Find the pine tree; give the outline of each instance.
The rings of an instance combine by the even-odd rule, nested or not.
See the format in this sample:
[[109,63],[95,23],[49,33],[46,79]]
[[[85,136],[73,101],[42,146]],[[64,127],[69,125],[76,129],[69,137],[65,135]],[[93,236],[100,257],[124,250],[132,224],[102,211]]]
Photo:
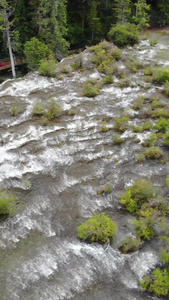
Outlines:
[[149,27],[149,17],[148,12],[150,9],[150,4],[149,6],[146,2],[146,0],[137,0],[139,1],[135,4],[136,6],[136,17],[135,19],[138,25],[138,29],[142,32],[148,27]]
[[89,10],[88,17],[89,27],[91,31],[92,35],[91,36],[91,42],[95,41],[94,40],[94,35],[100,32],[101,30],[101,25],[100,20],[98,16],[98,6],[100,3],[100,1],[96,0],[89,0]]
[[37,21],[39,28],[38,38],[46,44],[55,52],[56,56],[56,57],[60,59],[67,51],[68,47],[68,43],[65,38],[67,32],[66,23],[66,6],[67,0],[60,0],[56,1],[50,0],[40,0],[40,3],[38,9],[39,13],[39,17]]
[[19,34],[19,40],[21,44],[23,44],[28,40],[30,36],[30,32],[29,25],[28,23],[26,10],[24,0],[17,0],[15,11],[14,21],[14,25]]
[[159,22],[160,26],[167,26],[165,25],[169,24],[169,0],[158,0],[157,3],[157,8],[159,9],[158,14],[159,18]]
[[115,9],[117,17],[117,22],[123,25],[127,22],[131,13],[131,0],[115,0]]

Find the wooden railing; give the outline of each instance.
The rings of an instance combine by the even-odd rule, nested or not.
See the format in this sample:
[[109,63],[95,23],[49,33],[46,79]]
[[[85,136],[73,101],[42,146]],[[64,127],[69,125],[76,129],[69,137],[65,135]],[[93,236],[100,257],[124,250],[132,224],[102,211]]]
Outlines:
[[[11,69],[11,62],[9,61],[5,61],[1,63],[0,64],[0,71],[7,69]],[[22,65],[23,64],[22,60],[16,60],[15,62],[15,66]],[[3,64],[5,65],[2,65]]]

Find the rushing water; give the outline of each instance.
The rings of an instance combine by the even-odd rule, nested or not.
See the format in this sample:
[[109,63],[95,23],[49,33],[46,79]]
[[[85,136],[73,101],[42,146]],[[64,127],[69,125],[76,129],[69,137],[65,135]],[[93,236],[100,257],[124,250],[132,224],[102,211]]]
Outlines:
[[[0,223],[0,300],[54,300],[69,299],[80,300],[84,299],[93,300],[97,299],[130,300],[157,299],[157,298],[142,292],[139,283],[140,279],[152,268],[158,263],[158,250],[153,242],[148,243],[138,252],[128,255],[121,254],[117,249],[120,242],[125,236],[131,234],[130,217],[121,207],[118,196],[126,187],[138,178],[151,178],[159,187],[168,175],[167,171],[169,163],[163,165],[157,162],[146,162],[142,165],[135,163],[134,154],[142,148],[141,144],[133,143],[133,133],[129,130],[123,135],[126,140],[121,146],[113,146],[113,119],[127,109],[129,114],[136,114],[131,108],[134,100],[141,94],[150,95],[155,95],[156,91],[155,87],[150,84],[149,90],[144,88],[148,84],[143,81],[143,73],[128,74],[133,85],[127,88],[121,89],[114,84],[105,86],[99,95],[93,99],[81,96],[81,88],[84,81],[89,78],[98,78],[101,76],[94,68],[82,73],[74,72],[72,76],[62,75],[62,80],[50,79],[40,76],[36,73],[30,73],[21,79],[7,81],[0,85],[0,124],[1,128],[0,139],[0,183],[2,187],[8,188],[17,195],[22,204],[22,211],[13,218]],[[90,245],[80,242],[77,237],[77,227],[94,213],[104,211],[117,222],[119,230],[113,246],[105,248],[98,245]],[[159,43],[154,47],[150,47],[148,40],[142,42],[137,49],[126,49],[124,54],[139,58],[147,64],[151,63],[161,66],[169,64],[168,36],[158,34]],[[58,120],[45,126],[41,125],[39,119],[32,117],[33,108],[36,102],[46,102],[52,98],[56,99],[62,105],[64,113]],[[97,195],[98,188],[104,183],[112,185],[114,191],[109,196]],[[18,116],[12,117],[10,112],[12,105],[18,105],[21,111]],[[101,132],[102,120],[108,120],[109,131],[105,133]],[[76,110],[75,116],[68,116],[67,112],[71,107]],[[90,55],[88,51],[84,51],[82,60],[86,61]],[[146,134],[137,134],[140,139],[144,139]],[[70,63],[70,58],[64,60],[63,64]]]

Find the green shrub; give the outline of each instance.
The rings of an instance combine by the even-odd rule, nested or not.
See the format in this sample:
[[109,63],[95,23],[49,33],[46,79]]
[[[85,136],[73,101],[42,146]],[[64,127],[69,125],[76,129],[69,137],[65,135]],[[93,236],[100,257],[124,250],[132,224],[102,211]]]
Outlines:
[[138,213],[144,203],[146,203],[151,199],[155,198],[155,192],[156,192],[152,182],[150,180],[146,179],[139,179],[141,180],[137,180],[134,185],[127,188],[124,194],[121,198],[121,202],[125,207],[128,211]]
[[127,23],[129,24],[127,24],[123,25],[119,24],[115,27],[112,27],[108,34],[109,39],[116,45],[119,47],[123,47],[127,45],[129,45],[133,46],[134,44],[139,42],[139,33],[137,29],[136,25]]
[[169,110],[163,108],[159,108],[155,110],[154,110],[152,114],[152,118],[161,118],[161,117],[165,118],[169,118]]
[[6,190],[0,190],[0,216],[7,215],[10,217],[13,217],[16,213],[18,209],[19,206],[17,198],[12,194],[10,193]]
[[101,88],[101,84],[96,80],[88,80],[87,82],[86,80],[85,86],[84,86],[82,95],[88,97],[94,97],[99,94]]
[[156,45],[158,41],[157,42],[157,38],[154,38],[150,39],[149,43],[150,41],[150,46],[155,46]]
[[45,106],[44,105],[40,103],[36,103],[33,110],[33,115],[38,116],[42,116],[45,112]]
[[142,242],[141,239],[136,237],[129,237],[125,238],[122,242],[122,244],[119,249],[123,254],[126,254],[138,251],[139,247],[143,244],[143,240]]
[[138,154],[135,154],[135,158],[137,163],[143,163],[145,160],[145,155],[142,153]]
[[104,84],[112,84],[113,83],[113,79],[112,76],[108,75],[106,76],[105,76],[104,80]]
[[151,104],[151,109],[153,110],[159,108],[163,108],[165,105],[159,101],[158,100],[154,100]]
[[38,38],[33,37],[31,40],[26,42],[24,46],[24,52],[28,66],[31,69],[38,69],[42,60],[45,59],[46,59],[51,56],[52,57],[54,57],[55,56],[52,50],[48,48],[49,47],[42,42],[37,39]]
[[130,58],[127,63],[127,67],[133,72],[137,72],[139,68],[140,69],[144,67],[144,66],[143,62],[142,62],[135,58]]
[[168,147],[169,145],[169,130],[167,130],[164,135],[164,142]]
[[145,154],[146,158],[153,159],[157,159],[161,157],[162,155],[163,157],[163,153],[162,149],[156,146],[151,146],[151,147],[146,149],[145,152]]
[[128,125],[129,117],[125,116],[121,117],[115,117],[114,130],[118,132],[123,132],[128,129]]
[[97,242],[101,244],[104,244],[109,241],[109,238],[114,236],[117,230],[117,226],[116,223],[103,213],[96,215],[87,220],[85,223],[78,227],[78,232],[79,238],[85,241],[92,242]]
[[68,111],[68,115],[71,116],[75,115],[76,113],[75,109],[71,108],[73,109],[71,109]]
[[144,146],[147,147],[155,146],[156,145],[158,140],[157,135],[156,133],[152,133],[149,138],[146,139],[144,143]]
[[146,275],[141,282],[141,283],[143,290],[147,290],[154,293],[158,296],[166,296],[169,292],[169,273],[167,269],[161,270],[159,269],[161,268],[156,268],[150,275]]
[[108,186],[105,186],[99,189],[97,192],[98,195],[105,193],[108,194],[112,192],[112,186],[110,185],[106,185]]
[[148,239],[148,240],[152,238],[153,237],[155,233],[154,228],[155,222],[155,218],[153,216],[150,216],[146,217],[139,217],[139,219],[132,219],[131,222],[134,226],[137,234],[140,238],[141,239]]
[[144,75],[151,76],[153,75],[153,69],[152,68],[148,68],[144,70]]
[[55,59],[51,56],[48,58],[43,59],[40,63],[39,70],[40,75],[46,76],[48,77],[52,77],[56,76],[56,69],[57,65]]
[[122,138],[121,137],[119,134],[115,134],[113,141],[114,146],[115,145],[118,145],[124,142],[124,139]]
[[155,70],[153,76],[153,82],[157,84],[165,84],[167,80],[168,82],[169,80],[169,70],[168,70],[165,68],[160,68],[162,69]]
[[49,120],[52,120],[58,117],[62,114],[62,110],[63,111],[61,106],[57,101],[53,100],[51,100],[50,104],[49,102],[48,110],[46,115]]
[[17,116],[19,112],[19,109],[17,105],[14,105],[11,110],[11,115],[13,116]]
[[101,127],[100,131],[102,132],[106,132],[110,129],[105,125]]
[[69,74],[70,73],[70,69],[65,67],[61,69],[61,73],[65,74]]
[[133,109],[136,110],[140,110],[141,109],[143,104],[144,104],[145,101],[145,97],[143,96],[139,96],[134,102]]
[[128,78],[123,78],[119,80],[117,84],[119,86],[117,87],[124,88],[130,86],[130,82]]
[[166,81],[164,85],[164,89],[165,88],[164,90],[165,92],[169,97],[169,81]]
[[155,127],[157,127],[155,128],[163,132],[164,134],[165,132],[169,127],[169,121],[168,120],[164,118],[159,118],[161,119],[157,122]]

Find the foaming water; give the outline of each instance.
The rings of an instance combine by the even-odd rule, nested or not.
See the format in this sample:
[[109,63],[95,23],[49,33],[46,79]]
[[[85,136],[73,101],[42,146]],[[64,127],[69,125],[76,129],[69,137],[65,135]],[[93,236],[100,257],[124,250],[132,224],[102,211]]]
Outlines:
[[[115,118],[124,114],[134,116],[128,124],[136,126],[138,113],[133,110],[133,102],[141,95],[153,96],[156,88],[151,84],[147,91],[142,72],[127,75],[131,83],[129,87],[122,88],[118,87],[119,78],[115,78],[114,84],[102,87],[99,95],[94,98],[82,97],[83,83],[89,78],[98,79],[103,79],[104,75],[99,73],[96,69],[89,67],[87,72],[72,72],[71,76],[62,75],[62,80],[52,79],[39,76],[37,72],[28,74],[22,79],[8,80],[0,86],[0,104],[2,108],[1,116],[0,179],[1,186],[9,188],[15,193],[22,204],[22,209],[14,218],[0,222],[0,274],[3,279],[1,287],[2,300],[39,300],[86,299],[90,300],[115,299],[144,300],[146,295],[142,295],[139,282],[142,277],[159,262],[157,252],[151,247],[144,246],[139,252],[128,255],[124,255],[108,244],[104,246],[84,244],[77,239],[77,227],[93,214],[105,211],[117,222],[121,238],[130,233],[129,218],[121,208],[119,200],[119,195],[125,187],[130,186],[137,178],[162,178],[166,176],[168,166],[151,162],[146,162],[142,165],[135,162],[135,153],[139,153],[142,148],[142,144],[149,135],[148,133],[133,133],[130,128],[121,135],[126,141],[121,145],[114,145],[113,141],[115,134],[113,130]],[[63,106],[63,115],[58,119],[43,126],[40,119],[32,116],[35,103],[48,103],[51,98],[56,100]],[[150,46],[149,40],[141,42],[137,49],[128,48],[125,52],[147,63],[155,63],[157,56],[169,49],[164,38],[164,43],[158,44],[154,47]],[[106,185],[111,185],[113,190],[110,195],[97,195],[98,190]],[[20,114],[16,116],[11,116],[10,109],[15,104],[23,107]],[[84,52],[84,62],[86,65],[90,54],[88,50]],[[167,62],[164,58],[157,61],[163,67]],[[71,108],[75,109],[75,115],[71,116],[67,113]],[[102,131],[103,125],[107,126],[107,132]],[[133,143],[134,139],[139,139],[139,143]],[[119,69],[124,69],[122,62]],[[150,296],[149,299],[157,299]]]

